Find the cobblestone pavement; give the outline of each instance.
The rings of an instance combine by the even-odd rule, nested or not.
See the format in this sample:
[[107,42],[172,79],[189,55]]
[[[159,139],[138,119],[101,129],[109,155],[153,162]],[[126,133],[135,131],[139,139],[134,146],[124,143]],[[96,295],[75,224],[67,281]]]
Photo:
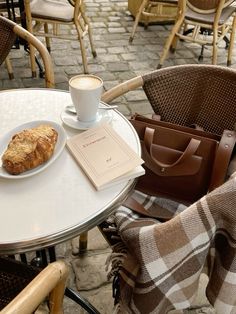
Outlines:
[[[85,0],[87,14],[91,22],[94,41],[97,53],[97,58],[92,57],[87,40],[88,65],[90,73],[99,75],[104,81],[104,88],[107,90],[118,83],[155,69],[165,40],[172,25],[150,25],[146,31],[142,26],[138,27],[133,43],[129,44],[128,40],[133,22],[133,18],[127,8],[127,1],[117,0]],[[105,260],[110,253],[110,249],[96,228],[89,232],[89,247],[87,253],[83,255],[78,255],[78,238],[57,246],[57,256],[66,259],[71,268],[71,272],[68,285],[77,289],[95,305],[102,314],[112,314],[113,303],[111,291],[111,283],[106,281]],[[81,56],[78,41],[53,40],[51,54],[54,64],[55,77],[57,89],[68,90],[68,80],[71,76],[82,73]],[[31,78],[31,71],[29,65],[29,59],[23,49],[11,51],[11,58],[15,76],[15,80],[9,80],[6,70],[2,64],[0,68],[0,90],[17,88],[44,87],[44,80],[39,78]],[[135,112],[147,115],[151,114],[152,110],[142,90],[138,90],[129,93],[124,97],[120,97],[118,101],[119,109],[124,115],[129,116]],[[200,51],[200,46],[179,42],[177,51],[166,60],[165,66],[184,64],[197,64]],[[193,308],[185,311],[173,311],[172,314],[189,313],[193,314],[202,313],[215,313],[203,295],[203,287],[206,282],[206,278],[202,278],[198,297]],[[65,298],[65,314],[85,313],[78,305]],[[226,66],[226,52],[223,44],[219,49],[218,64]],[[211,50],[206,48],[203,63],[210,63]],[[236,49],[233,54],[232,67],[236,68]],[[42,314],[43,310],[38,312]]]

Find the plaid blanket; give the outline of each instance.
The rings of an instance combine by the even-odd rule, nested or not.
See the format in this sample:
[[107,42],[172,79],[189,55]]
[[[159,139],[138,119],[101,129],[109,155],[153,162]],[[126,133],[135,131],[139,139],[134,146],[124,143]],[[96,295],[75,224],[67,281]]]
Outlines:
[[[159,313],[163,314],[172,309],[184,309],[190,306],[198,289],[199,276],[206,269],[209,277],[209,282],[206,289],[206,296],[219,314],[236,313],[236,175],[223,185],[183,211],[167,222],[161,223],[154,219],[144,218],[124,207],[120,207],[115,214],[114,221],[122,242],[114,245],[111,257],[112,269],[110,275],[114,276],[118,270],[119,278],[119,288],[120,292],[119,299],[120,313],[140,313],[144,314]],[[156,201],[154,197],[151,201],[143,203],[147,207],[152,207]],[[142,196],[135,194],[135,198],[140,200]],[[178,213],[181,209],[174,206]]]

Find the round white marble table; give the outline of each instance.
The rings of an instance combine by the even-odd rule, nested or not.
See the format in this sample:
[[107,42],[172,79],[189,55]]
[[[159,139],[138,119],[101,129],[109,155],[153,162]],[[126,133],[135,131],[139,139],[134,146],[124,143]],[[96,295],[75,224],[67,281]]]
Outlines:
[[[59,158],[43,171],[33,176],[20,179],[12,179],[0,178],[0,254],[12,254],[45,248],[67,240],[87,231],[102,222],[114,209],[118,207],[132,189],[134,184],[133,179],[101,191],[96,191],[88,179],[84,174],[65,147]],[[71,103],[70,94],[66,91],[43,89],[20,89],[16,90],[9,90],[0,92],[0,137],[13,128],[27,122],[37,120],[47,120],[54,121],[62,125],[66,131],[68,137],[72,136],[79,132],[63,124],[60,118],[60,114],[65,106]],[[141,151],[138,137],[133,127],[123,115],[114,109],[111,125],[128,144],[140,155]]]

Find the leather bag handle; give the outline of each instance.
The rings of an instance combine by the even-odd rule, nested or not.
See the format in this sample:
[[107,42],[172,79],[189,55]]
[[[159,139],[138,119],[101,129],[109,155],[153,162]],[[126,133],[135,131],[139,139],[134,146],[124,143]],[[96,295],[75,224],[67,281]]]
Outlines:
[[145,146],[153,161],[159,166],[163,168],[170,168],[175,166],[183,162],[194,154],[197,150],[201,142],[200,140],[194,139],[192,138],[189,143],[185,150],[182,154],[174,163],[170,164],[166,164],[157,160],[153,155],[152,145],[153,141],[154,135],[155,130],[151,128],[147,127],[145,128],[144,141]]
[[213,190],[217,187],[224,183],[227,171],[230,161],[231,157],[236,141],[236,131],[224,130],[216,153],[215,161],[213,167],[212,175],[210,184],[209,188],[209,192]]
[[151,213],[146,210],[144,206],[137,201],[132,197],[127,198],[125,201],[122,205],[132,210],[137,213],[146,217],[153,218],[155,218],[161,221],[167,221],[174,217],[172,216],[174,215],[164,215],[166,216],[161,215],[158,213]]

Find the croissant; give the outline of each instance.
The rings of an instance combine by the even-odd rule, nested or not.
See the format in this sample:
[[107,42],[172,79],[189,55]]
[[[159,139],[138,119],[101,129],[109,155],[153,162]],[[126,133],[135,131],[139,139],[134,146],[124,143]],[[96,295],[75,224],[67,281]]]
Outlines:
[[40,126],[30,129],[26,129],[14,135],[9,143],[7,148],[2,157],[2,165],[7,172],[11,174],[16,175],[26,171],[34,168],[49,160],[53,153],[57,140],[58,134],[55,129],[48,125],[38,125]]

